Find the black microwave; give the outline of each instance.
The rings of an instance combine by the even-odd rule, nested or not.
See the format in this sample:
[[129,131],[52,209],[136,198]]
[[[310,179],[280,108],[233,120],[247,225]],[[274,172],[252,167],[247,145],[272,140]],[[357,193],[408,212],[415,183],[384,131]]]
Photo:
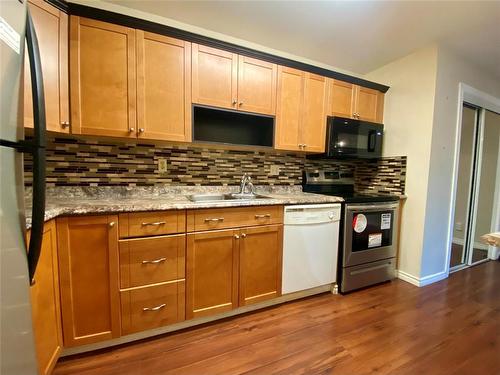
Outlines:
[[325,153],[321,156],[340,158],[377,158],[381,157],[383,136],[384,129],[383,124],[379,124],[365,121],[338,117],[328,117],[327,124],[327,131]]

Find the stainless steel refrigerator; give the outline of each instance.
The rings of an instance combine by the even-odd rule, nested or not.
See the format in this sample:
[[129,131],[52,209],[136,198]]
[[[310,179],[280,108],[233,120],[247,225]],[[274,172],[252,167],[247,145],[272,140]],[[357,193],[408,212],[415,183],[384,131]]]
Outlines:
[[[31,375],[37,373],[37,366],[33,330],[31,318],[30,285],[35,282],[34,276],[40,253],[43,230],[45,202],[45,110],[40,60],[36,35],[27,8],[25,0],[0,0],[0,284],[1,293],[0,306],[1,341],[0,346],[0,374],[5,375]],[[34,131],[32,140],[24,140],[23,123],[23,89],[22,78],[24,49],[26,44],[29,56],[32,88],[34,119]],[[34,162],[33,179],[32,229],[28,248],[25,241],[26,224],[25,219],[23,168],[23,153],[32,153]]]

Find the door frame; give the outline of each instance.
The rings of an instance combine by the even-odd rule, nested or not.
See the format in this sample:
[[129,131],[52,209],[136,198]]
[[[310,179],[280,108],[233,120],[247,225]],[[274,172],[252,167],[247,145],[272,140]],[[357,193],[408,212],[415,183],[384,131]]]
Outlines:
[[[455,208],[455,204],[458,182],[458,167],[460,152],[460,146],[462,127],[462,110],[464,102],[466,102],[500,114],[500,99],[472,87],[460,81],[459,86],[459,92],[457,104],[457,118],[455,130],[455,137],[452,187],[452,193],[450,197],[448,217],[447,254],[444,267],[446,274],[448,274],[470,266],[466,264],[457,266],[450,269],[450,263],[453,234]],[[495,255],[498,256],[498,252],[494,255],[492,250],[490,255],[490,259],[494,259]],[[496,226],[500,225],[500,217],[497,217]],[[499,177],[497,173],[497,190]],[[499,203],[497,200],[497,207]]]

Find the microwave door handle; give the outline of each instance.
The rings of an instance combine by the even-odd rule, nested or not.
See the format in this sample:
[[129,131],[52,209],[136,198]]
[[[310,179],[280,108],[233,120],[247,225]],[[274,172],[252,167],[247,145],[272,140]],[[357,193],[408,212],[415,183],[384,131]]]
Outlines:
[[28,9],[27,17],[26,36],[26,42],[30,65],[30,70],[32,87],[34,126],[34,138],[30,146],[33,157],[33,170],[32,217],[31,236],[29,241],[28,258],[29,280],[32,285],[34,282],[34,277],[41,250],[43,233],[45,210],[45,189],[46,131],[46,116],[40,53],[38,42],[32,19]]
[[368,134],[368,152],[374,152],[376,148],[376,131],[374,130],[370,130]]

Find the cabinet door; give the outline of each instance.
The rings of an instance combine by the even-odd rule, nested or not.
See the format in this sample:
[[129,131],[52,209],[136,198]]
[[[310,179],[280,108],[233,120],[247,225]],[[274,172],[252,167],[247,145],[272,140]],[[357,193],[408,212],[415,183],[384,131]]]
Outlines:
[[216,231],[188,234],[187,238],[186,271],[186,319],[216,314],[234,309],[238,306],[238,240],[235,236],[238,232],[231,230]]
[[120,337],[120,312],[117,215],[106,215],[104,216],[72,217],[57,218],[58,245],[60,274],[60,285],[64,344],[68,347],[92,343],[113,338]]
[[240,239],[240,265],[239,288],[239,304],[242,306],[275,298],[281,295],[282,255],[282,240],[283,236],[282,225],[274,225],[270,226],[255,227],[241,230]]
[[337,80],[332,80],[331,85],[331,92],[330,96],[331,110],[330,112],[332,116],[338,116],[348,118],[354,118],[353,113],[354,115],[355,86],[353,84]]
[[305,77],[304,92],[304,97],[302,107],[301,138],[301,142],[305,151],[314,152],[324,152],[325,148],[326,136],[327,108],[328,104],[328,78],[309,73],[306,73]]
[[[31,13],[38,39],[43,77],[47,130],[65,133],[69,133],[68,58],[68,16],[54,7],[41,0],[30,0],[28,4]],[[28,53],[25,49],[24,82],[24,127],[33,128],[33,112],[31,80]]]
[[192,102],[194,103],[226,108],[236,108],[237,100],[237,80],[238,60],[236,54],[196,44],[192,44]]
[[57,247],[56,226],[54,220],[45,224],[44,229],[41,252],[35,275],[35,283],[30,289],[32,309],[32,316],[37,358],[39,374],[50,374],[58,359],[62,348],[62,335],[60,311],[59,279],[57,253]]
[[175,141],[190,141],[191,137],[191,43],[155,34],[137,30],[137,107],[138,137],[142,138]]
[[238,73],[238,109],[245,111],[270,115],[274,115],[276,111],[276,96],[277,74],[277,65],[263,61],[243,56],[239,56]]
[[70,16],[70,67],[71,83],[70,87],[72,128],[73,133],[136,138],[136,52],[135,29],[74,16]]
[[378,110],[380,106],[379,97],[381,101],[382,99],[381,97],[383,94],[376,90],[358,86],[356,88],[356,104],[355,113],[359,116],[358,119],[373,122],[382,122],[382,119],[378,117]]
[[300,141],[299,134],[301,123],[301,111],[303,95],[303,84],[304,72],[295,69],[279,66],[278,69],[278,92],[275,129],[275,148],[280,149],[297,151],[302,149],[299,146]]

